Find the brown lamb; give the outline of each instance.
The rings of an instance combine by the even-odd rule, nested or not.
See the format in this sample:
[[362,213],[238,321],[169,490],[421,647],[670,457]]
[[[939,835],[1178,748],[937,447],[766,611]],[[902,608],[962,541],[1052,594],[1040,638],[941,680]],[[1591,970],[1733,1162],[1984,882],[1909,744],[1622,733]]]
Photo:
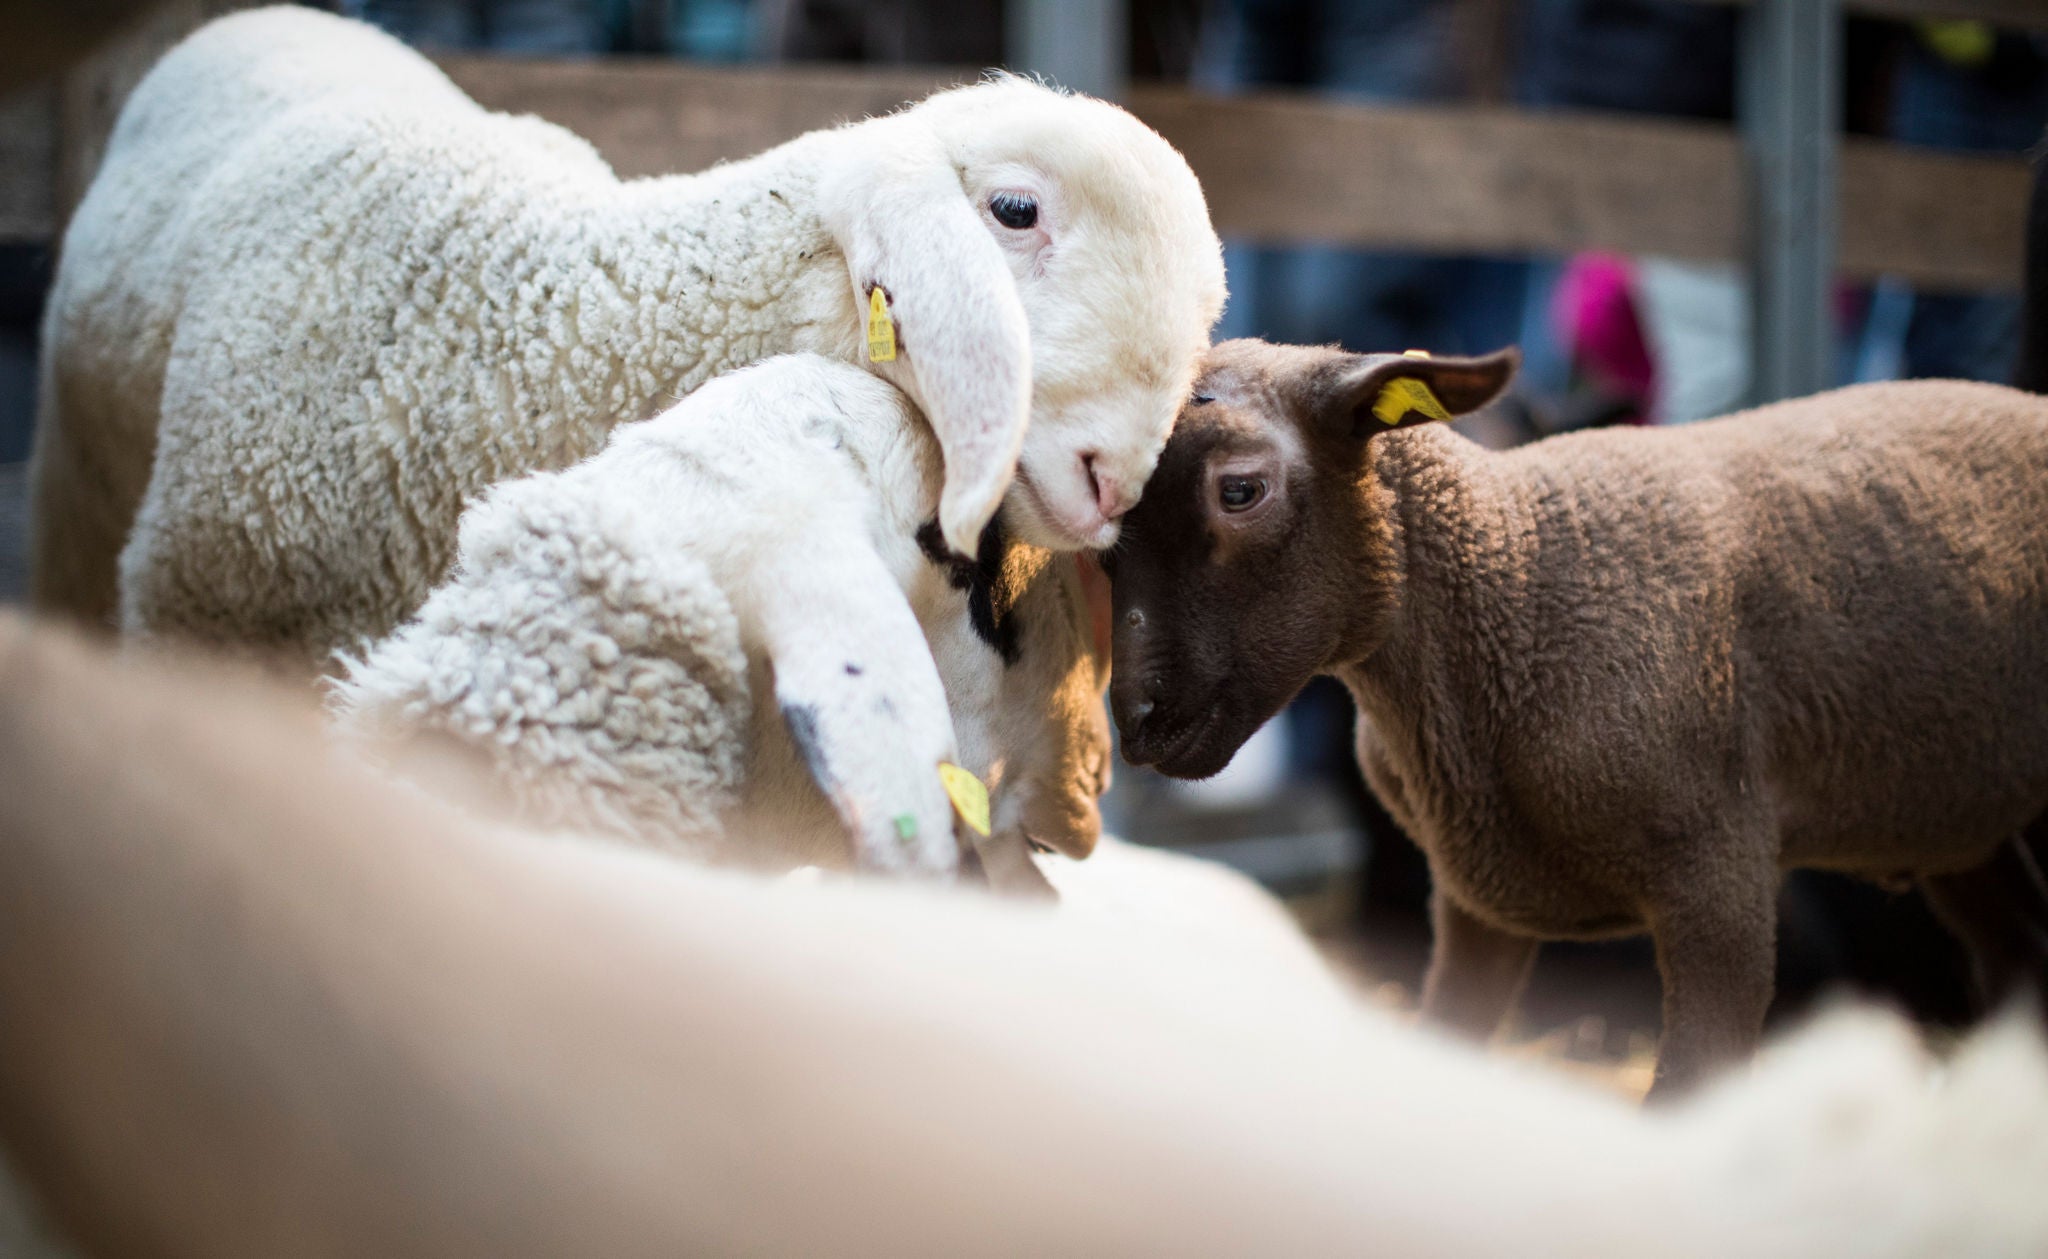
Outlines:
[[2048,826],[2048,400],[2001,386],[1947,381],[1862,385],[1683,428],[1588,431],[1493,453],[1426,419],[1483,407],[1508,383],[1517,356],[1418,358],[1235,341],[1216,348],[1114,556],[1114,708],[1127,759],[1187,778],[1213,774],[1316,673],[1335,674],[1358,702],[1357,755],[1370,785],[1430,860],[1435,934],[1424,1012],[1476,1037],[1490,1035],[1514,1003],[1541,940],[1652,934],[1665,987],[1656,1093],[1666,1093],[1753,1049],[1773,990],[1775,895],[1783,869],[1808,866],[1918,883],[1947,925],[1968,944],[1990,995],[2048,969],[2048,892],[2020,837]]

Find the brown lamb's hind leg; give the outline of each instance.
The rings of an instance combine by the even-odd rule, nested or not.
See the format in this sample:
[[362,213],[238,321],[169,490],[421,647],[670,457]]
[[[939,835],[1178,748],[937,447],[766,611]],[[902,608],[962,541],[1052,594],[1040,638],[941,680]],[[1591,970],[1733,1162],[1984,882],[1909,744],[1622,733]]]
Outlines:
[[1540,941],[1502,930],[1482,921],[1439,890],[1432,893],[1433,946],[1422,995],[1423,1016],[1460,1034],[1482,1042],[1490,1038],[1513,1007],[1529,975]]
[[2031,978],[2037,999],[2048,1012],[2048,887],[2025,842],[2037,838],[2045,823],[2037,819],[2022,836],[2001,845],[1988,861],[1967,871],[1921,877],[1920,888],[1938,919],[1964,943],[1971,957],[1980,1002],[1985,1013]]
[[1655,1077],[1647,1100],[1668,1101],[1717,1069],[1745,1060],[1755,1050],[1774,987],[1777,870],[1771,865],[1721,870],[1722,877],[1696,879],[1669,889],[1666,904],[1655,906],[1649,915],[1663,984],[1663,1025]]

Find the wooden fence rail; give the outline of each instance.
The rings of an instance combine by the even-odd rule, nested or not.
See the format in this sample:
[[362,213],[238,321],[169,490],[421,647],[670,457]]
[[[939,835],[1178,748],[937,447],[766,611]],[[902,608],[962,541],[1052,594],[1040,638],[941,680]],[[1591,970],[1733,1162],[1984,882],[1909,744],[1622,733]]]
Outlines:
[[[1558,254],[1589,247],[1731,262],[1745,256],[1741,155],[1734,131],[1724,126],[1602,115],[1524,112],[1492,107],[1376,107],[1267,93],[1220,97],[1176,87],[1133,85],[1126,104],[1185,153],[1204,185],[1220,231],[1269,242],[1321,241],[1426,250]],[[748,154],[809,129],[889,108],[963,75],[777,69],[717,70],[662,62],[537,62],[458,57],[443,63],[457,83],[489,107],[544,116],[588,137],[623,174],[689,170]],[[1934,288],[2010,287],[2018,277],[2027,173],[2018,159],[1963,156],[1851,139],[1841,159],[1841,267],[1851,275],[1895,274]]]
[[[1141,83],[1130,88],[1127,105],[1185,152],[1207,189],[1218,226],[1226,233],[1275,243],[1317,241],[1427,250],[1557,254],[1589,247],[1733,262],[1746,256],[1743,160],[1732,128],[1607,115],[1521,112],[1493,107],[1372,107],[1270,92],[1224,97]],[[612,59],[553,61],[463,56],[442,63],[461,86],[491,108],[543,115],[587,137],[626,176],[688,170],[758,151],[808,129],[883,111],[973,72],[706,67],[661,60]],[[2027,174],[2021,160],[1954,155],[1850,139],[1841,154],[1839,265],[1849,275],[1895,274],[1933,288],[2007,287],[2018,275]],[[95,109],[110,114],[119,93],[73,86],[0,104],[0,240],[50,238],[91,161]],[[2048,25],[2048,3],[2022,0],[1858,0],[1859,8],[1992,11]],[[71,126],[60,129],[60,97],[70,97]]]

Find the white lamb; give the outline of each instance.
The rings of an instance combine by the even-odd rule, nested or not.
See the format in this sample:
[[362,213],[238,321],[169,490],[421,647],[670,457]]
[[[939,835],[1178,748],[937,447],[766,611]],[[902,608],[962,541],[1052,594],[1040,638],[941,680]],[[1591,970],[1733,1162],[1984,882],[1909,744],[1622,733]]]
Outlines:
[[128,631],[197,637],[319,666],[338,647],[388,631],[416,609],[451,561],[461,506],[495,481],[590,455],[618,423],[646,418],[719,372],[792,350],[861,363],[904,390],[929,419],[944,453],[943,538],[965,556],[1006,493],[1015,534],[1054,550],[1106,545],[1149,474],[1223,298],[1220,251],[1195,177],[1166,142],[1118,108],[1010,78],[943,92],[896,114],[802,137],[750,160],[691,175],[621,182],[584,141],[544,121],[485,112],[417,54],[369,27],[292,6],[241,13],[206,26],[163,58],[125,105],[103,165],[69,229],[45,327],[44,404],[34,490],[33,594],[42,607],[105,621],[118,609]]
[[1003,539],[1000,521],[986,531],[976,563],[946,556],[933,521],[942,499],[939,447],[903,393],[860,369],[810,354],[780,357],[715,379],[657,418],[619,430],[601,453],[569,469],[502,482],[463,515],[456,569],[415,618],[352,665],[335,688],[346,725],[386,734],[441,732],[482,749],[528,818],[761,865],[846,865],[848,834],[867,868],[949,873],[958,860],[952,807],[937,766],[954,763],[993,783],[993,835],[976,843],[982,866],[998,887],[1044,889],[1027,841],[1082,857],[1095,845],[1110,750],[1102,697],[1109,661],[1097,648],[1076,560]]

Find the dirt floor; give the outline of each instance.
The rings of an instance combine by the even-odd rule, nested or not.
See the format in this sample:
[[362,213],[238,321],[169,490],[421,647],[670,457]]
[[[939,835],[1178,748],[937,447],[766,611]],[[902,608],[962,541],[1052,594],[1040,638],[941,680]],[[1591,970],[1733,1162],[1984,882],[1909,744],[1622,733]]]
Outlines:
[[[1651,1084],[1660,1016],[1660,984],[1646,942],[1642,947],[1550,945],[1545,948],[1515,1014],[1495,1043],[1496,1053],[1532,1059],[1591,1080],[1633,1099],[1640,1099]],[[1420,918],[1378,913],[1337,932],[1319,932],[1315,940],[1331,963],[1357,983],[1369,1000],[1388,1008],[1414,1012],[1429,948],[1428,925]]]

